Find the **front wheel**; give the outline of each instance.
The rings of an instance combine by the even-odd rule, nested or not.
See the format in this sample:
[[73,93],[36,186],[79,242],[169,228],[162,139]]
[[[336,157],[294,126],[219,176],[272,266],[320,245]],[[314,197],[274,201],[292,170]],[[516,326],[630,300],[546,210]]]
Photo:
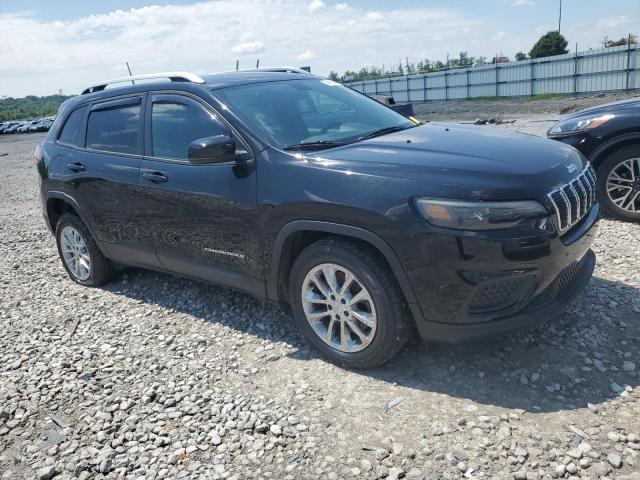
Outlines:
[[620,149],[607,156],[598,169],[598,187],[600,194],[600,202],[606,212],[613,217],[623,220],[632,221],[640,221],[640,145],[632,145]]
[[290,298],[295,321],[307,339],[329,360],[351,367],[362,368],[378,366],[385,363],[398,353],[406,343],[410,331],[404,301],[396,281],[389,269],[376,252],[368,246],[339,239],[330,238],[310,245],[297,258],[293,266],[290,278]]

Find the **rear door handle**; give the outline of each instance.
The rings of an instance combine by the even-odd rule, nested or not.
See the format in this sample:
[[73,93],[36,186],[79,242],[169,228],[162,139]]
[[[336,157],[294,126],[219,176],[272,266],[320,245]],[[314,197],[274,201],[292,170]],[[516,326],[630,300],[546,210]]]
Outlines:
[[147,180],[153,183],[159,183],[166,182],[170,179],[167,176],[160,172],[143,172],[143,177]]
[[72,171],[77,172],[85,171],[87,169],[86,168],[82,163],[76,162],[74,163],[69,163],[67,164],[67,168]]

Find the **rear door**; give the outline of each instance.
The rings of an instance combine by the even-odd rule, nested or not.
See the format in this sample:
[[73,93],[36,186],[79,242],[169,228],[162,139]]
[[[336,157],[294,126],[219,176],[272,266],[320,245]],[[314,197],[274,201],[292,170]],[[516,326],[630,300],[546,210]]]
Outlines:
[[138,174],[143,152],[144,140],[143,136],[145,93],[99,101],[81,107],[71,112],[56,142],[60,158],[56,158],[56,164],[60,171],[68,193],[81,205],[90,228],[109,256],[124,263],[152,267],[159,267],[153,244],[149,240],[149,235],[138,226],[141,196],[138,187]]
[[161,265],[168,270],[245,290],[258,295],[264,295],[264,289],[256,197],[256,171],[253,159],[241,163],[233,162],[218,164],[191,164],[187,158],[187,146],[196,139],[222,134],[232,135],[239,149],[250,151],[248,147],[222,118],[208,105],[189,94],[150,93],[147,111],[146,146],[147,155],[141,163],[139,183],[146,199],[142,202],[145,210],[139,218],[147,231],[151,232]]

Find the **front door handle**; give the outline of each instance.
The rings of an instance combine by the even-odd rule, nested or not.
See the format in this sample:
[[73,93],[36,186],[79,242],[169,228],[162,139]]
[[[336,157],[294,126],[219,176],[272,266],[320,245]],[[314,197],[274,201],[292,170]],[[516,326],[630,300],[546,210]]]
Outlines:
[[147,180],[153,183],[159,183],[166,182],[170,179],[167,176],[160,172],[143,172],[143,177]]
[[68,163],[67,166],[68,169],[75,172],[81,172],[86,170],[86,168],[82,163],[76,162],[74,163]]

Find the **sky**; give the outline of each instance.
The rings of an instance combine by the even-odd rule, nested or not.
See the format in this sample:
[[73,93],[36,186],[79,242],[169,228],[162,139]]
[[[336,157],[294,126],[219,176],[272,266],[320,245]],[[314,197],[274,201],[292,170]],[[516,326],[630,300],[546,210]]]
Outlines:
[[[238,59],[241,68],[253,68],[259,58],[261,66],[311,66],[312,72],[325,76],[331,71],[359,70],[364,65],[393,66],[406,59],[417,62],[422,59],[444,60],[466,50],[473,57],[501,54],[512,58],[519,51],[528,52],[540,35],[557,28],[559,0],[219,0],[196,2],[184,0],[163,1],[83,0],[0,0],[0,96],[46,95],[55,93],[76,94],[90,84],[127,74],[125,62],[129,62],[134,74],[168,71],[188,71],[200,74],[233,70]],[[569,41],[570,51],[599,48],[604,37],[619,38],[629,33],[640,34],[640,6],[637,0],[563,0],[561,31]]]

